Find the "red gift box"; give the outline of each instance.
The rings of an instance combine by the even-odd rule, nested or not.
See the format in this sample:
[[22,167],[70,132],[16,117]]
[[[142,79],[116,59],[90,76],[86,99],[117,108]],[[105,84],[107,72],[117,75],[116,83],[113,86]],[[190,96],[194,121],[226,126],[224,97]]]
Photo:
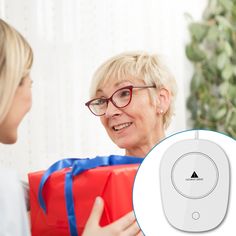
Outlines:
[[[121,165],[100,167],[86,171],[77,176],[73,177],[73,196],[77,228],[81,236],[83,230],[91,211],[96,196],[101,196],[104,200],[105,203],[104,210],[100,223],[101,227],[111,223],[132,210],[132,190],[134,180],[139,164],[129,164],[127,165]],[[43,190],[43,194],[47,208],[47,212],[46,215],[40,207],[38,200],[38,195],[39,185],[44,172],[45,171],[41,171],[29,174],[30,197],[31,217],[31,228],[32,236],[70,236],[69,226],[67,217],[64,188],[65,182],[65,175],[71,168],[66,168],[53,173],[47,181]]]

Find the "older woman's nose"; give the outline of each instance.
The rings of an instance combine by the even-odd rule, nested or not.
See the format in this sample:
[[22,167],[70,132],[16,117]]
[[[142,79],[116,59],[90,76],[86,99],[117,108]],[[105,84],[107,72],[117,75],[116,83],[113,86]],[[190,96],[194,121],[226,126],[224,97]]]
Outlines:
[[107,118],[115,116],[121,114],[121,110],[114,105],[111,101],[109,101],[107,107],[105,114],[105,115]]

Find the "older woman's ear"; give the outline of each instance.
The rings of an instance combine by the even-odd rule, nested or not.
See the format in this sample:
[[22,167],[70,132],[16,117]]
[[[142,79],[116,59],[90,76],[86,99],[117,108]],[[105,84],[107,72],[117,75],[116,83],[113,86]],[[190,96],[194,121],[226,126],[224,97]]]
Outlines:
[[170,106],[171,99],[170,97],[170,93],[166,88],[162,88],[158,90],[158,98],[157,109],[156,107],[157,111],[157,114],[163,115],[164,114],[167,112]]

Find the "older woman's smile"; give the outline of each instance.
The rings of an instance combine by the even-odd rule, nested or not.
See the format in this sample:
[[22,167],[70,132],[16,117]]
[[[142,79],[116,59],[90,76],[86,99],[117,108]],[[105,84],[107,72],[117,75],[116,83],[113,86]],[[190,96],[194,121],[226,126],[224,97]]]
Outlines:
[[132,122],[125,122],[127,123],[123,123],[116,125],[112,126],[112,129],[115,131],[119,131],[124,129],[130,126],[131,124],[132,126]]

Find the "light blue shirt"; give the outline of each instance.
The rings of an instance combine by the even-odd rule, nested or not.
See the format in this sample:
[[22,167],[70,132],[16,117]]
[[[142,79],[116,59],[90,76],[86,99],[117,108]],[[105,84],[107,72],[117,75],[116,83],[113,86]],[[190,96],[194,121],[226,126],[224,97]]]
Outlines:
[[0,236],[30,236],[29,224],[28,220],[26,207],[23,190],[22,184],[19,180],[17,173],[15,171],[6,169],[0,169]]

